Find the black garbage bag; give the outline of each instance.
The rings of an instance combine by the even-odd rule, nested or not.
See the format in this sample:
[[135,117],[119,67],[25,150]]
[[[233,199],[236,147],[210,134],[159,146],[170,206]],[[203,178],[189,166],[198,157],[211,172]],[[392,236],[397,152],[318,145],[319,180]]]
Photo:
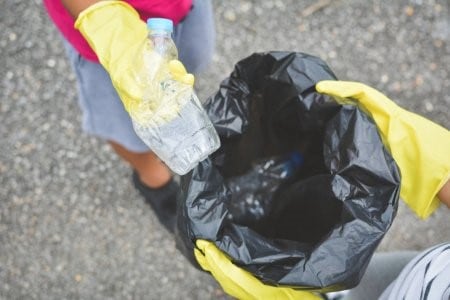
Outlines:
[[333,98],[316,92],[315,84],[322,80],[336,80],[336,76],[321,59],[301,53],[272,52],[255,54],[237,63],[231,75],[221,83],[220,88],[206,103],[205,107],[221,139],[221,148],[182,178],[183,199],[180,203],[178,221],[178,236],[182,241],[179,246],[190,259],[197,239],[205,239],[213,242],[238,266],[248,271],[266,284],[318,291],[328,291],[351,288],[358,284],[372,255],[395,217],[399,198],[400,176],[395,162],[383,144],[375,124],[369,115],[352,103],[341,105]]

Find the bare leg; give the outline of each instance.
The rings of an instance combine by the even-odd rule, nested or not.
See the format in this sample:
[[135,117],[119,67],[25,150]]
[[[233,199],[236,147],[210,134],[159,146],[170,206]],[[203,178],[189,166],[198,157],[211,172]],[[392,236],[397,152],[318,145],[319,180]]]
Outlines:
[[152,188],[158,188],[163,186],[170,181],[172,176],[170,171],[164,163],[160,161],[158,157],[152,152],[148,152],[140,153],[132,152],[128,150],[122,146],[114,142],[109,141],[109,143],[117,154],[124,160],[130,164],[138,173],[141,181],[148,186]]
[[450,180],[447,181],[447,182],[441,189],[438,193],[438,197],[441,201],[442,202],[447,205],[447,206],[450,210]]

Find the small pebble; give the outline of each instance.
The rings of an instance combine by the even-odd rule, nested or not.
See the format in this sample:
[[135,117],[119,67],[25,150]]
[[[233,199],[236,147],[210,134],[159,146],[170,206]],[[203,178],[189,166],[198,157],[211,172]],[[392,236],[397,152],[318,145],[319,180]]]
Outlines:
[[405,10],[405,14],[410,17],[414,15],[414,9],[413,7],[408,5],[407,7],[406,5],[404,12]]
[[224,18],[229,21],[232,22],[236,21],[236,14],[231,10],[226,10],[224,14]]
[[9,35],[9,39],[10,41],[14,41],[18,38],[17,37],[16,33],[10,33]]
[[48,61],[47,59],[47,66],[51,68],[55,67],[56,63],[57,62],[53,59],[49,59]]

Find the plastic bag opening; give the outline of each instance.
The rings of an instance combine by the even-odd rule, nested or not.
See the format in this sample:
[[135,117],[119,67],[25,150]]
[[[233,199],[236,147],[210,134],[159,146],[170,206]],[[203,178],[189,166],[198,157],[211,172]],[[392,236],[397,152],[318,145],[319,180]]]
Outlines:
[[[323,142],[326,123],[339,112],[340,106],[326,96],[310,93],[304,97],[323,97],[323,101],[310,111],[304,107],[304,102],[296,96],[280,103],[271,95],[264,97],[265,92],[256,92],[248,99],[248,125],[239,136],[224,140],[221,154],[216,156],[212,161],[221,161],[218,156],[223,155],[223,164],[218,164],[217,168],[222,175],[231,195],[227,202],[229,214],[228,221],[238,225],[246,226],[265,237],[275,240],[288,240],[307,244],[311,248],[330,231],[340,218],[342,207],[342,202],[321,193],[319,185],[315,194],[321,196],[298,198],[300,186],[294,183],[327,172],[323,155]],[[287,156],[291,153],[300,153],[303,163],[285,178],[280,178]],[[266,163],[273,163],[270,167],[264,169]]]
[[[372,119],[355,105],[340,105],[333,98],[315,92],[315,84],[322,80],[336,80],[335,75],[321,59],[303,53],[281,52],[255,53],[237,63],[232,73],[221,84],[219,89],[204,105],[221,139],[221,147],[186,176],[182,177],[183,196],[178,215],[178,228],[179,248],[191,259],[196,239],[210,240],[228,256],[233,263],[249,272],[266,284],[318,291],[327,291],[350,288],[358,284],[373,253],[394,219],[398,203],[400,180],[399,172],[394,160],[382,143],[378,130]],[[303,163],[287,177],[283,177],[286,159],[292,153],[301,153]],[[266,177],[261,170],[270,171]]]

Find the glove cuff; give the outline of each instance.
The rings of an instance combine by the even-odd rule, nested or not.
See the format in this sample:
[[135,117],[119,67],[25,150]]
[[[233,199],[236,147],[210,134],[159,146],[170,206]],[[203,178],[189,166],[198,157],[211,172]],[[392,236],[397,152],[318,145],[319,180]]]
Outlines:
[[139,15],[135,9],[130,5],[127,3],[123,1],[113,0],[107,0],[105,1],[101,1],[89,6],[89,7],[82,11],[78,16],[75,22],[74,27],[79,30],[83,23],[84,19],[89,17],[93,14],[101,10],[104,11],[106,8],[106,10],[110,10],[117,7],[122,7],[120,8],[128,11],[132,14],[133,14],[137,17],[139,17]]
[[97,55],[101,63],[109,73],[114,72],[113,68],[122,68],[122,66],[116,62],[124,56],[133,56],[133,46],[141,45],[147,37],[148,32],[146,24],[141,20],[137,11],[130,5],[122,1],[102,1],[88,7],[88,8],[81,12],[75,22],[75,28],[78,29],[83,36]]

